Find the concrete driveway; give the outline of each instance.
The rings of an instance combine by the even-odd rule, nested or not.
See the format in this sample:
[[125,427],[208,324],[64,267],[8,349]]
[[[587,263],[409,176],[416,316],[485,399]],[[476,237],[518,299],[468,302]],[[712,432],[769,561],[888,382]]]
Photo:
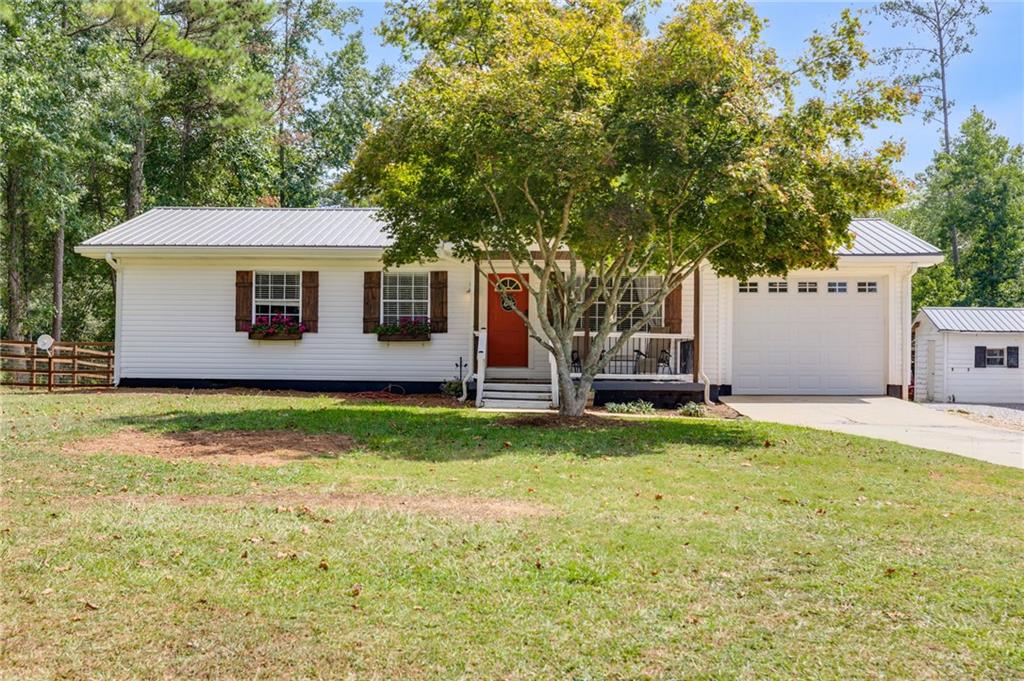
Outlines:
[[1024,432],[989,426],[909,402],[889,397],[730,396],[721,398],[724,403],[751,419],[809,427],[894,441],[918,447],[948,452],[996,464],[1024,468]]

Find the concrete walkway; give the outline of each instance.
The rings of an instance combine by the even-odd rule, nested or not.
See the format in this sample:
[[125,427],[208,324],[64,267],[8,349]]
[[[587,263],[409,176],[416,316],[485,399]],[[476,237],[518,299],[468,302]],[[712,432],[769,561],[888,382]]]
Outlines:
[[994,427],[909,402],[888,397],[730,396],[721,400],[740,413],[753,419],[815,428],[894,441],[918,447],[952,453],[996,464],[1024,468],[1024,432]]

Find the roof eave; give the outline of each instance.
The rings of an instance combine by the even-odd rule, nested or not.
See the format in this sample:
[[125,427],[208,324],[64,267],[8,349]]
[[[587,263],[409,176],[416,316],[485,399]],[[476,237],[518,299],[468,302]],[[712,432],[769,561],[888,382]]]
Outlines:
[[118,258],[125,255],[138,256],[157,255],[162,256],[175,255],[198,257],[247,256],[256,257],[322,257],[328,255],[335,257],[357,257],[369,255],[378,258],[386,246],[286,246],[282,245],[266,246],[159,246],[82,244],[75,247],[74,251],[83,256],[96,259],[104,259],[108,253]]

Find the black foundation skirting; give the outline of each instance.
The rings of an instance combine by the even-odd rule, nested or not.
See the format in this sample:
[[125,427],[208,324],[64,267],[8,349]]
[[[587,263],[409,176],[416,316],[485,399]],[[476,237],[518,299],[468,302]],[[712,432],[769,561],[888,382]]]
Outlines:
[[732,396],[732,388],[731,384],[711,384],[709,387],[709,399],[714,402],[719,402],[721,397]]
[[440,392],[440,381],[363,381],[232,379],[184,378],[130,378],[122,377],[118,387],[205,389],[219,389],[239,387],[267,390],[292,390],[314,392],[355,392],[387,390],[400,394],[432,394]]
[[903,397],[902,390],[903,386],[896,384],[888,384],[886,391],[887,396],[894,397],[900,399]]

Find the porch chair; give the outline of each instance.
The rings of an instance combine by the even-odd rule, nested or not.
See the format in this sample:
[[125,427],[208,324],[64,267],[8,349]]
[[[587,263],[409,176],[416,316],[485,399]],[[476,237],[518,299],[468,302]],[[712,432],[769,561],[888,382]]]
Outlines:
[[645,350],[635,349],[635,360],[634,373],[639,374],[651,374],[672,373],[672,357],[671,350],[672,338],[649,338]]

